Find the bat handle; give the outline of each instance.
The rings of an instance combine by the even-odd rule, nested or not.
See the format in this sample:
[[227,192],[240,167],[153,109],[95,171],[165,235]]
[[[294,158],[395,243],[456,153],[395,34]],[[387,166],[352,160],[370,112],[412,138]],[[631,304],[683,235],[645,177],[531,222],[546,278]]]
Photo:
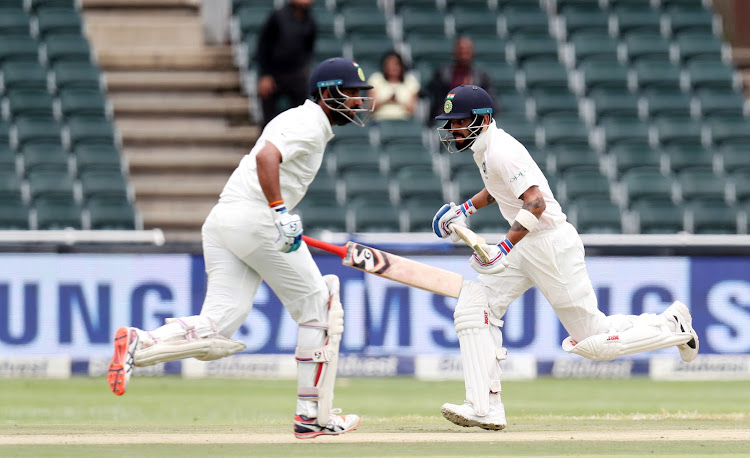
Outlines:
[[303,235],[302,238],[307,245],[329,252],[337,255],[344,260],[347,252],[347,247],[328,243],[305,235]]

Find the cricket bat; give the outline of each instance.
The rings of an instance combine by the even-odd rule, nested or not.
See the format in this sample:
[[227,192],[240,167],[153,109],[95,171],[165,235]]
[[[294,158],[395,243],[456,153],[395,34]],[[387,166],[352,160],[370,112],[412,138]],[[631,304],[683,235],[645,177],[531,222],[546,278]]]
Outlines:
[[350,241],[343,246],[328,243],[303,235],[303,239],[308,245],[337,255],[342,258],[342,264],[371,274],[377,275],[404,284],[445,296],[457,298],[462,288],[463,276],[457,273],[438,268]]
[[470,246],[481,260],[486,263],[490,263],[490,258],[488,252],[481,246],[486,243],[483,237],[475,233],[466,227],[458,224],[452,224],[451,228],[466,244]]

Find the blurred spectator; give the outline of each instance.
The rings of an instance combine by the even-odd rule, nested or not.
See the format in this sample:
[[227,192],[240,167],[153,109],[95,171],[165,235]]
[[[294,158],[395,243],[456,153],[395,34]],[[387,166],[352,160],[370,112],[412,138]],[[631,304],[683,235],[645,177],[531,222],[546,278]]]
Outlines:
[[287,4],[271,13],[260,34],[257,46],[256,57],[259,67],[258,94],[262,102],[263,120],[264,125],[285,109],[303,104],[308,97],[308,82],[317,29],[311,10],[312,0],[290,0]]
[[381,71],[373,73],[368,82],[374,88],[369,92],[375,101],[375,110],[373,115],[376,120],[407,120],[413,117],[420,88],[420,84],[414,75],[408,72],[401,55],[394,51],[390,51],[384,55],[381,61]]
[[451,89],[464,84],[473,84],[484,88],[496,101],[496,92],[489,75],[473,65],[474,50],[473,41],[468,36],[459,36],[455,42],[453,62],[437,68],[428,86],[428,95],[430,99],[430,115],[427,120],[431,124],[435,115],[441,115],[445,96]]

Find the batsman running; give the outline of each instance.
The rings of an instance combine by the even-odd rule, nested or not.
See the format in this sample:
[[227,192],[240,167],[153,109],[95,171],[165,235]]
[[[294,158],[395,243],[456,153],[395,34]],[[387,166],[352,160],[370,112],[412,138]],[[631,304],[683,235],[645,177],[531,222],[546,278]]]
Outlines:
[[295,356],[298,363],[298,396],[294,426],[295,437],[305,439],[325,435],[339,435],[355,429],[361,424],[357,414],[340,415],[340,410],[332,408],[339,345],[343,331],[343,311],[339,297],[339,279],[333,275],[322,276],[302,238],[303,228],[300,217],[290,212],[301,200],[320,168],[327,143],[333,138],[332,125],[356,124],[362,128],[373,109],[373,98],[360,96],[360,91],[371,89],[360,66],[347,58],[336,57],[324,60],[312,72],[308,90],[312,99],[275,117],[265,128],[249,154],[244,157],[225,185],[218,202],[208,216],[202,228],[202,239],[207,278],[206,296],[199,315],[165,320],[166,324],[150,332],[131,327],[120,327],[114,337],[114,353],[108,371],[109,388],[118,396],[125,393],[134,368],[190,357],[205,361],[218,359],[243,350],[246,345],[231,338],[250,313],[255,295],[263,280],[270,286],[299,326]]
[[435,118],[446,123],[437,129],[441,142],[451,153],[472,154],[484,184],[484,188],[461,205],[444,204],[433,218],[433,230],[438,237],[458,239],[453,228],[466,225],[466,218],[484,207],[497,203],[501,213],[511,226],[503,241],[496,245],[481,245],[488,256],[485,262],[475,253],[469,263],[479,274],[476,282],[464,281],[453,316],[462,358],[466,391],[464,404],[445,404],[441,407],[443,416],[457,425],[502,431],[506,425],[505,409],[501,399],[501,371],[498,363],[508,355],[502,344],[502,319],[509,304],[535,285],[545,296],[569,335],[562,343],[563,350],[597,361],[610,360],[625,355],[677,346],[682,359],[688,363],[696,358],[700,341],[692,326],[692,318],[686,305],[677,300],[660,314],[622,315],[605,316],[598,308],[597,300],[586,269],[583,244],[575,228],[568,222],[545,177],[524,146],[509,134],[497,126],[493,118],[493,99],[479,86],[463,85],[452,89],[445,99],[442,113]]

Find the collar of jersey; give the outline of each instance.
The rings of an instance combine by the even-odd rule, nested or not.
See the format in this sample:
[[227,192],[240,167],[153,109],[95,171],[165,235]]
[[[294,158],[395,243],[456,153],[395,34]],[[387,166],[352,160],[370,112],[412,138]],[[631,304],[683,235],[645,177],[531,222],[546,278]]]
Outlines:
[[309,99],[305,101],[304,106],[307,107],[318,117],[319,122],[321,122],[325,129],[326,135],[326,140],[329,141],[334,137],[331,124],[322,107],[318,104]]
[[484,153],[488,146],[490,136],[490,132],[494,132],[495,128],[495,120],[492,121],[486,130],[477,136],[475,140],[472,144],[470,148],[473,152],[477,153]]

